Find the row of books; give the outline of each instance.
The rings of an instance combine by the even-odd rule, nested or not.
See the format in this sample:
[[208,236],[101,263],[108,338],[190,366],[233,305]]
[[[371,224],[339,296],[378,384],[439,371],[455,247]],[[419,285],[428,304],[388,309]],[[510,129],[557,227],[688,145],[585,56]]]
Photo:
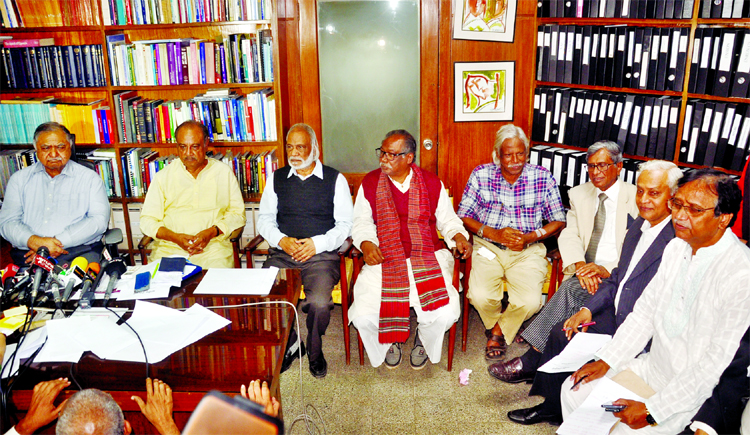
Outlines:
[[32,149],[26,149],[24,150],[0,150],[0,197],[4,197],[6,185],[11,175],[17,171],[33,164],[37,161],[36,152]]
[[0,125],[4,126],[0,131],[0,143],[7,144],[29,144],[33,142],[33,133],[40,124],[52,121],[65,125],[76,138],[76,143],[103,144],[113,143],[114,139],[112,135],[114,124],[110,109],[101,99],[85,99],[41,97],[37,98],[22,98],[0,100]]
[[0,24],[6,28],[31,27],[74,26],[88,26],[99,25],[99,0],[1,0],[0,5]]
[[[598,18],[621,18],[644,19],[692,19],[694,0],[537,0],[537,17]],[[725,3],[731,3],[732,0],[725,0]],[[707,2],[712,0],[702,0]]]
[[680,148],[679,161],[707,166],[715,166],[737,171],[742,170],[748,156],[750,132],[750,105],[719,102],[696,100],[687,101],[683,131]]
[[[249,151],[237,155],[230,150],[226,154],[209,152],[209,156],[223,162],[231,167],[237,177],[240,188],[243,194],[258,194],[263,192],[267,177],[278,168],[278,163],[275,150],[267,151],[256,154]],[[151,182],[159,171],[163,169],[173,160],[178,157],[172,155],[160,156],[158,152],[148,148],[133,148],[124,152],[121,158],[126,197],[142,197],[146,195]],[[110,182],[118,183],[117,179],[113,177]]]
[[256,154],[249,151],[239,154],[235,154],[230,150],[225,154],[218,154],[213,157],[224,162],[232,168],[239,182],[241,191],[245,195],[262,193],[266,185],[266,180],[278,167],[278,161],[275,150],[266,151]]
[[700,12],[699,15],[702,18],[717,19],[744,18],[750,18],[750,2],[743,0],[725,0],[721,1],[709,0],[701,0]]
[[[2,49],[2,62],[0,62],[0,83],[11,89],[31,89],[94,87],[106,86],[102,48],[100,44],[59,46],[53,45],[52,38],[46,40],[5,40]],[[39,46],[39,41],[44,45]]]
[[188,23],[257,20],[266,20],[271,18],[272,10],[270,0],[102,0],[104,25],[126,25]]
[[175,130],[183,121],[196,120],[201,122],[207,127],[211,141],[237,141],[241,142],[260,141],[273,141],[277,140],[275,96],[272,89],[263,89],[244,95],[231,94],[226,90],[220,90],[198,95],[190,100],[174,100],[150,99],[137,95],[137,91],[127,91],[114,95],[116,126],[120,143],[164,143],[175,142]]
[[113,148],[101,148],[89,151],[77,151],[78,163],[86,164],[85,162],[95,170],[101,177],[109,198],[114,198],[121,197],[120,174],[118,167],[118,162],[117,151]]
[[674,159],[681,102],[680,97],[617,94],[558,88],[547,88],[541,87],[536,89],[534,99],[534,112],[532,140],[542,142],[563,144],[585,148],[600,140],[610,140],[619,144],[626,154],[669,160]]
[[110,35],[106,37],[113,86],[142,86],[229,83],[273,82],[272,37],[270,29],[263,29],[254,34],[235,34],[219,37],[214,41],[195,39],[144,40],[128,43],[125,34]]
[[536,77],[538,81],[603,86],[658,90],[683,91],[689,34],[689,28],[658,28],[623,26],[587,26],[543,25],[538,28]]
[[732,28],[706,27],[701,26],[696,29],[691,62],[691,75],[688,82],[688,92],[726,97],[730,96],[744,98],[748,97],[750,82],[750,30],[746,29]]
[[[551,172],[557,183],[563,196],[567,196],[567,191],[571,188],[586,183],[589,179],[587,164],[587,151],[576,150],[545,145],[537,145],[530,148],[529,163],[542,166]],[[623,170],[620,173],[620,179],[625,182],[635,184],[637,179],[638,166],[643,162],[635,159],[623,158]]]

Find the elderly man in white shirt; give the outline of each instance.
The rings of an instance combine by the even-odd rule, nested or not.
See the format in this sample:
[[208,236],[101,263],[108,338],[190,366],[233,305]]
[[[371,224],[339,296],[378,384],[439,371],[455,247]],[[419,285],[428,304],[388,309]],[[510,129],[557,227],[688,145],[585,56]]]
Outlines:
[[[670,202],[676,237],[665,249],[660,268],[637,302],[633,310],[608,344],[595,354],[600,360],[584,365],[562,385],[561,396],[564,420],[587,398],[601,377],[610,376],[629,368],[651,387],[656,393],[644,402],[620,399],[613,403],[627,406],[615,415],[624,423],[616,426],[612,433],[677,434],[687,425],[703,403],[711,394],[725,368],[729,365],[750,322],[750,293],[746,290],[750,278],[750,251],[731,231],[727,231],[738,211],[741,195],[736,183],[727,175],[711,169],[702,169],[687,174],[680,182],[679,190]],[[638,355],[650,339],[652,343],[649,353]]]
[[452,206],[442,183],[436,176],[413,165],[416,151],[416,142],[412,135],[403,130],[395,130],[387,134],[380,147],[376,151],[380,161],[380,169],[368,173],[364,178],[356,199],[354,211],[353,242],[362,252],[366,264],[359,276],[354,288],[354,301],[349,312],[350,320],[358,329],[372,366],[377,367],[385,361],[388,368],[395,368],[401,363],[401,346],[410,336],[409,307],[414,308],[417,315],[418,329],[410,359],[411,367],[418,370],[424,367],[428,359],[434,364],[440,361],[444,334],[458,319],[460,312],[458,294],[451,284],[453,258],[449,250],[441,249],[442,243],[436,234],[439,230],[449,247],[455,246],[465,259],[471,255],[472,247],[467,241],[468,235]]
[[[350,234],[352,223],[352,201],[347,181],[339,171],[322,164],[318,159],[320,153],[314,129],[305,124],[296,124],[289,129],[286,140],[286,147],[289,165],[279,169],[269,177],[260,202],[258,231],[270,244],[269,257],[263,266],[300,269],[306,298],[300,304],[300,309],[307,314],[309,367],[312,375],[320,379],[327,374],[327,364],[322,351],[322,338],[328,326],[333,305],[331,291],[340,278],[339,259],[337,250]],[[287,370],[298,354],[296,334],[293,329],[282,366],[282,372]]]

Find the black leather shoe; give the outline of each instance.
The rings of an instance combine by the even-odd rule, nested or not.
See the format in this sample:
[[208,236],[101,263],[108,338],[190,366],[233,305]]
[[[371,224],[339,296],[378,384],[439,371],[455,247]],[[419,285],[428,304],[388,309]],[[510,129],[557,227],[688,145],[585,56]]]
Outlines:
[[545,422],[555,425],[560,425],[562,422],[562,415],[547,414],[541,403],[540,405],[530,408],[519,409],[508,412],[508,418],[513,422],[525,425],[530,425]]
[[[296,345],[291,346],[286,352],[284,356],[280,373],[283,373],[289,369],[294,361],[299,357],[298,349]],[[304,342],[300,341],[301,351],[302,358],[306,355],[306,351],[305,347]]]
[[327,363],[323,355],[321,353],[320,357],[313,361],[311,360],[309,364],[309,369],[312,375],[316,378],[324,378],[327,373]]
[[488,372],[495,378],[508,383],[518,383],[523,382],[530,383],[534,381],[535,371],[524,371],[521,358],[517,357],[505,362],[501,362],[493,364],[488,367]]

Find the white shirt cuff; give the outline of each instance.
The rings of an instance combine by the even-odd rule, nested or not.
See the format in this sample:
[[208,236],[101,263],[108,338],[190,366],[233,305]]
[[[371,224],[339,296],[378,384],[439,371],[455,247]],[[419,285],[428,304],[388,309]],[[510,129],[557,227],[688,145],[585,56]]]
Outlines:
[[689,428],[694,432],[700,429],[710,435],[718,435],[716,431],[710,426],[702,422],[696,421],[694,421],[690,426]]

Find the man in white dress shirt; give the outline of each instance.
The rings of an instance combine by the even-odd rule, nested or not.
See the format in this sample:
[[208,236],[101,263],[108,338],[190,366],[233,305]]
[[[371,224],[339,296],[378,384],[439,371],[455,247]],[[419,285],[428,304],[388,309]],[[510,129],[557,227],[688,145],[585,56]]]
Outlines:
[[[614,402],[627,407],[614,415],[622,420],[612,433],[677,434],[687,425],[703,403],[711,394],[725,368],[729,365],[750,322],[750,292],[746,291],[750,278],[750,252],[728,228],[732,224],[739,209],[741,195],[737,184],[727,175],[713,169],[700,169],[687,174],[680,182],[680,188],[670,202],[676,238],[667,245],[658,271],[636,303],[632,312],[618,329],[611,342],[604,346],[596,355],[599,360],[585,365],[571,376],[562,386],[561,396],[564,420],[586,399],[601,376],[610,376],[629,368],[651,387],[656,393],[644,402],[620,399]],[[650,339],[652,343],[649,353],[638,355]],[[579,380],[580,385],[570,389]]]
[[[330,321],[330,314],[333,307],[331,292],[340,278],[339,259],[337,250],[350,234],[352,223],[352,201],[347,181],[338,171],[322,164],[318,159],[320,153],[314,129],[305,124],[294,124],[287,133],[286,148],[289,165],[278,169],[269,177],[261,199],[258,222],[258,231],[270,245],[269,256],[263,267],[295,268],[300,270],[306,298],[300,304],[300,309],[307,314],[309,368],[314,377],[321,378],[327,374],[327,364],[322,351],[322,338]],[[298,355],[296,334],[293,329],[282,366],[282,372],[286,370]]]
[[349,312],[349,318],[358,330],[372,366],[377,367],[385,361],[388,368],[395,368],[401,363],[401,346],[410,336],[409,307],[414,308],[417,315],[418,328],[410,360],[413,369],[424,368],[428,358],[434,365],[440,361],[444,334],[458,319],[460,312],[458,294],[451,284],[453,257],[448,249],[444,249],[436,231],[440,231],[449,247],[455,246],[465,259],[471,256],[472,246],[467,242],[468,235],[452,206],[441,181],[434,175],[414,165],[416,141],[406,130],[395,130],[388,133],[376,152],[380,162],[380,169],[370,172],[364,177],[355,202],[354,214],[353,243],[362,251],[365,263],[354,288],[354,300]]

